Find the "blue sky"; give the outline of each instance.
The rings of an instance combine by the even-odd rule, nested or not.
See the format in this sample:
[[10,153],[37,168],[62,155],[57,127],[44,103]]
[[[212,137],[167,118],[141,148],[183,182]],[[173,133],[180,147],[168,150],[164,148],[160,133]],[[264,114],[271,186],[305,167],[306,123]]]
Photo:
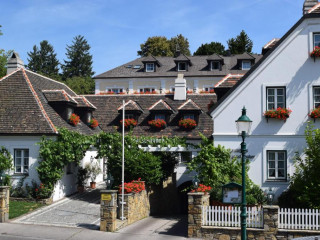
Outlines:
[[253,41],[254,45],[253,52],[260,53],[263,45],[273,38],[282,36],[302,17],[302,7],[304,0],[230,0],[226,1],[208,0],[103,0],[0,0],[1,8],[0,23],[4,35],[0,37],[0,47],[6,50],[13,49],[19,53],[23,60],[27,65],[27,53],[32,50],[33,45],[38,45],[43,40],[47,40],[53,45],[61,64],[65,58],[66,44],[70,45],[75,35],[83,35],[90,44],[93,57],[93,70],[99,74],[137,58],[137,52],[140,48],[140,44],[146,41],[149,36],[165,36],[169,39],[180,33],[188,38],[192,54],[203,43],[214,41],[222,42],[227,48],[227,40],[238,35],[243,28]]

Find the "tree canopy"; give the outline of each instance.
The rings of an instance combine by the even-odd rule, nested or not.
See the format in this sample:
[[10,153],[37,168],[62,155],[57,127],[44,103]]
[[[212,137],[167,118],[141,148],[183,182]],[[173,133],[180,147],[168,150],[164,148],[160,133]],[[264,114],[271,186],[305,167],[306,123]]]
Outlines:
[[236,38],[232,38],[227,41],[229,49],[232,55],[233,54],[241,54],[245,52],[251,53],[252,51],[253,43],[252,41],[245,32],[243,29]]
[[211,55],[215,53],[221,55],[225,54],[225,49],[224,45],[223,45],[219,42],[213,42],[209,43],[201,44],[201,45],[196,51],[193,55],[197,56],[202,55]]
[[186,55],[190,55],[189,44],[188,39],[186,38],[181,34],[180,34],[175,37],[172,37],[169,41],[166,37],[162,36],[157,36],[149,37],[145,43],[141,44],[140,45],[140,49],[141,50],[137,51],[138,55],[143,56],[142,57],[150,55],[150,54],[154,56],[174,56],[177,50]]
[[92,56],[90,53],[90,48],[91,48],[87,41],[83,36],[79,35],[73,38],[75,39],[72,41],[72,45],[67,45],[66,52],[67,60],[64,60],[64,65],[62,66],[63,74],[64,79],[75,77],[91,77],[95,74],[92,70]]
[[94,94],[95,87],[95,83],[93,79],[91,78],[77,77],[73,77],[65,80],[65,83],[74,91],[78,94]]
[[57,55],[54,50],[53,46],[46,40],[44,40],[40,42],[40,48],[39,48],[35,45],[33,46],[33,50],[27,53],[29,57],[28,59],[28,63],[27,67],[32,71],[42,74],[43,74],[49,77],[54,77],[58,76],[59,70],[59,62],[57,59]]

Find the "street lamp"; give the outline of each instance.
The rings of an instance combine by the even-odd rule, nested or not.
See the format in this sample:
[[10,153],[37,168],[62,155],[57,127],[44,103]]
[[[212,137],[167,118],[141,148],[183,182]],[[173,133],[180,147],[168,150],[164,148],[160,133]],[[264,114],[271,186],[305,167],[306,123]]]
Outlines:
[[196,174],[192,181],[193,185],[193,188],[196,189],[199,187],[199,180]]
[[114,182],[114,179],[112,175],[110,174],[112,173],[108,173],[107,176],[106,182],[107,188],[107,190],[111,190]]
[[246,136],[250,133],[251,127],[252,122],[246,114],[246,110],[244,106],[242,110],[242,115],[236,120],[237,130],[238,134],[242,137],[241,149],[242,161],[241,159],[242,165],[242,196],[241,201],[242,199],[241,208],[241,240],[246,240],[246,220],[247,216],[246,209],[246,194],[245,173],[245,161],[246,163],[245,155],[247,151],[246,146],[245,140]]

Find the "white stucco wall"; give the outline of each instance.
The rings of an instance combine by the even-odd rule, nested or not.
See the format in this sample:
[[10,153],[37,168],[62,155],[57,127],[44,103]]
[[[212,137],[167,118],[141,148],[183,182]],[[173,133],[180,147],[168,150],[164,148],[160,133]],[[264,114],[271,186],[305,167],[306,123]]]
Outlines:
[[[249,175],[252,180],[264,188],[274,186],[277,190],[277,196],[288,186],[288,182],[268,182],[265,177],[266,171],[266,150],[287,150],[287,170],[289,174],[293,174],[293,156],[296,151],[302,152],[305,146],[304,133],[305,128],[309,119],[308,114],[313,107],[312,94],[312,86],[320,86],[320,59],[314,61],[309,55],[312,50],[312,37],[313,32],[320,32],[320,20],[307,19],[294,31],[289,36],[230,96],[211,114],[214,121],[214,133],[213,133],[215,144],[220,144],[232,149],[240,149],[241,138],[236,136],[236,126],[235,121],[241,116],[241,109],[244,105],[247,109],[247,115],[253,121],[251,136],[245,141],[248,143],[249,155],[255,156],[252,160]],[[283,86],[286,87],[286,106],[292,110],[292,113],[286,121],[271,119],[267,122],[263,114],[266,109],[266,87],[279,87]],[[315,122],[316,127],[320,127],[319,121]]]

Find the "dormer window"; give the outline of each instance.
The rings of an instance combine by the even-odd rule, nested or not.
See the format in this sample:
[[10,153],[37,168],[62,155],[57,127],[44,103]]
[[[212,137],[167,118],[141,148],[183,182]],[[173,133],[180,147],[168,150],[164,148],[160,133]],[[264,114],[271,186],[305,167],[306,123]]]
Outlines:
[[155,114],[154,120],[158,120],[158,119],[162,120],[166,120],[166,118],[165,114]]
[[242,70],[249,70],[251,67],[251,61],[249,60],[243,60],[242,63]]
[[128,114],[127,112],[125,115],[125,119],[135,119],[135,114],[131,113]]
[[154,63],[146,63],[146,72],[154,72],[155,71],[155,67]]
[[211,61],[211,70],[221,70],[221,68],[220,61]]
[[186,62],[179,62],[178,65],[178,71],[187,71],[187,66]]
[[66,119],[70,119],[70,118],[74,111],[73,112],[73,108],[69,107],[68,106],[66,112],[67,114]]
[[184,114],[183,117],[183,119],[190,119],[195,120],[195,115],[193,114],[187,113],[189,114]]
[[313,45],[314,49],[316,46],[320,47],[320,33],[316,33],[312,36],[314,37],[313,41],[314,47]]

